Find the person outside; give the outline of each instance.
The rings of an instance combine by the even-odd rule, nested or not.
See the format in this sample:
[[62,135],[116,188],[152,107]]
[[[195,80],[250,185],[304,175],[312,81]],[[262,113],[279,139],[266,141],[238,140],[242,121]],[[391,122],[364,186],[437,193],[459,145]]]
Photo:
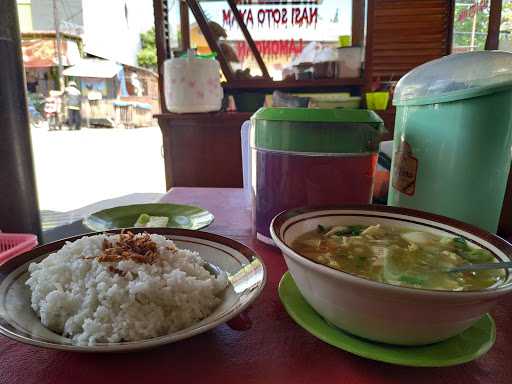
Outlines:
[[81,93],[74,81],[71,81],[65,89],[66,100],[66,104],[68,112],[68,124],[70,130],[80,130],[81,126]]
[[61,109],[61,92],[54,90],[49,91],[49,96],[45,99],[44,108],[44,115],[48,124],[49,131],[61,130],[61,121],[59,116]]

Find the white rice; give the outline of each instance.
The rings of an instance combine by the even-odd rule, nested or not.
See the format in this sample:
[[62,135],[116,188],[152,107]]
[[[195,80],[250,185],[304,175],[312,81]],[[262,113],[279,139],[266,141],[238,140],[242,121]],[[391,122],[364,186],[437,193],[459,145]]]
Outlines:
[[[227,277],[224,272],[215,277],[202,266],[205,262],[197,253],[187,250],[170,251],[169,247],[174,248],[173,242],[160,235],[151,235],[151,240],[156,243],[159,257],[154,264],[137,263],[131,260],[115,262],[100,262],[95,259],[83,259],[101,255],[104,238],[115,244],[119,235],[101,235],[84,237],[72,243],[68,242],[62,249],[38,263],[32,263],[29,268],[30,277],[25,284],[30,285],[32,307],[46,327],[72,338],[74,343],[93,345],[98,342],[136,341],[164,335],[187,327],[208,316],[222,300],[218,297],[227,285]],[[108,266],[114,266],[125,274],[114,273],[108,270]]]

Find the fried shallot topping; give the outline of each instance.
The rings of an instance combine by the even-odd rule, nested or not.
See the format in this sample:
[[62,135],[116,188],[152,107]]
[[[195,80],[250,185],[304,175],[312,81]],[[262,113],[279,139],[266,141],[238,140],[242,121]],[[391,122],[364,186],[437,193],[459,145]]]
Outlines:
[[[102,249],[102,253],[98,256],[94,258],[101,262],[117,262],[125,260],[131,260],[140,263],[153,264],[159,257],[156,243],[152,241],[149,234],[145,232],[139,235],[135,235],[129,231],[125,233],[121,232],[118,241],[113,244],[106,239],[103,240]],[[111,272],[116,272],[118,271],[111,270]]]

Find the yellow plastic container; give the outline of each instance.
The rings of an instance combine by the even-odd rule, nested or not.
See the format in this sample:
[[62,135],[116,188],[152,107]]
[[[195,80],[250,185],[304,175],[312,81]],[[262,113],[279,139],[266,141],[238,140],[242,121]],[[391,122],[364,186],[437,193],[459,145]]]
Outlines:
[[374,92],[373,98],[374,108],[376,110],[386,110],[388,105],[389,99],[389,94],[386,90],[382,92]]
[[309,97],[310,99],[309,104],[309,108],[334,109],[359,109],[361,102],[361,97],[351,96],[350,93],[319,93],[315,94],[305,93],[301,93],[296,96]]
[[389,94],[386,90],[381,92],[372,92],[366,93],[366,97],[367,109],[376,110],[386,110],[389,102]]
[[367,109],[372,110],[376,109],[375,108],[374,99],[374,93],[366,93],[365,98],[366,96],[366,99]]
[[349,35],[340,35],[339,38],[339,47],[347,47],[351,46],[351,36]]

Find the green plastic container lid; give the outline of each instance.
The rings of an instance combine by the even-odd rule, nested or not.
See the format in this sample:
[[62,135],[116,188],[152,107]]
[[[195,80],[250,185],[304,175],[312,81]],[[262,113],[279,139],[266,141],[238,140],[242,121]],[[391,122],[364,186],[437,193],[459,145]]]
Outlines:
[[431,61],[412,70],[399,81],[394,92],[393,104],[397,106],[420,105],[425,105],[450,102],[483,96],[512,89],[512,53],[500,51],[477,51],[450,55]]
[[306,153],[333,154],[368,153],[377,151],[380,137],[385,130],[382,119],[373,111],[354,109],[319,109],[297,108],[261,108],[251,117],[252,125],[251,145],[255,148],[266,150]]
[[188,58],[205,59],[215,59],[218,53],[214,52],[207,54],[198,54],[195,50],[191,49],[190,49],[185,52],[184,52],[178,57],[180,58],[184,58],[184,59]]

